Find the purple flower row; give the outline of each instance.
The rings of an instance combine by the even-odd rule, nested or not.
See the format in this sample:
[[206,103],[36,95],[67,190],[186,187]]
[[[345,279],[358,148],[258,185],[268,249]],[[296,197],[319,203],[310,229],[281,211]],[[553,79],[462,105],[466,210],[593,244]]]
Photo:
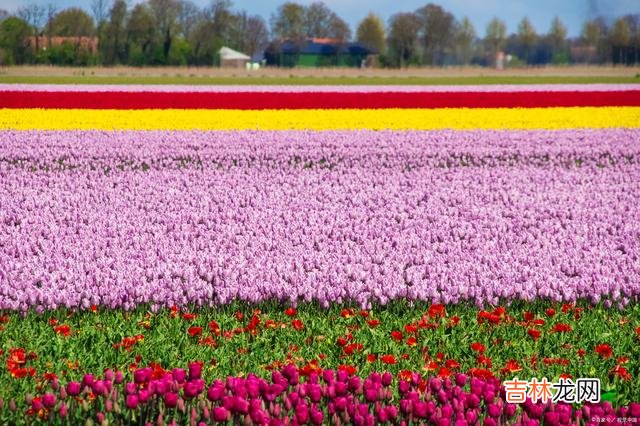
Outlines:
[[382,132],[0,132],[0,309],[25,310],[100,305],[130,309],[145,302],[155,306],[224,304],[236,299],[252,302],[274,299],[293,304],[300,300],[315,300],[326,306],[332,302],[354,301],[364,307],[401,298],[447,303],[469,300],[479,305],[522,299],[546,298],[561,301],[584,299],[626,304],[640,296],[640,189],[640,130],[609,129],[588,131]]
[[[199,424],[214,422],[241,424],[248,422],[261,425],[344,424],[366,425],[381,424],[403,425],[426,421],[436,425],[487,425],[508,424],[533,426],[543,422],[548,426],[590,423],[593,418],[613,418],[640,419],[640,404],[634,403],[614,409],[608,401],[574,408],[568,404],[526,400],[523,404],[507,403],[505,390],[497,379],[484,380],[457,373],[454,379],[424,378],[418,373],[405,372],[403,378],[395,378],[389,373],[372,373],[366,378],[348,374],[345,370],[322,370],[301,374],[293,364],[272,373],[271,381],[251,374],[244,378],[234,377],[215,381],[207,387],[201,375],[202,364],[191,363],[187,371],[177,368],[167,372],[158,366],[138,369],[133,374],[133,381],[125,382],[123,373],[106,370],[102,378],[87,374],[81,382],[70,382],[63,386],[54,378],[49,384],[49,389],[39,396],[28,395],[25,399],[28,405],[27,416],[46,415],[50,420],[92,418],[101,423],[109,419],[119,420],[138,419],[141,423],[168,424],[184,423]],[[16,400],[11,400],[6,407],[14,412],[19,410]],[[90,401],[89,394],[98,400]],[[0,402],[0,419],[3,407]]]

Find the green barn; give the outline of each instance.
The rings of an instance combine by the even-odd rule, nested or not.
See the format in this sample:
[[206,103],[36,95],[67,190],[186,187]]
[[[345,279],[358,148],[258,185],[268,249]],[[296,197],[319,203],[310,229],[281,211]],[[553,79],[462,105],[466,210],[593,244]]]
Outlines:
[[374,55],[378,53],[357,42],[341,42],[331,39],[310,38],[300,42],[289,40],[277,43],[272,43],[265,52],[265,58],[267,65],[286,67],[361,67],[370,55]]

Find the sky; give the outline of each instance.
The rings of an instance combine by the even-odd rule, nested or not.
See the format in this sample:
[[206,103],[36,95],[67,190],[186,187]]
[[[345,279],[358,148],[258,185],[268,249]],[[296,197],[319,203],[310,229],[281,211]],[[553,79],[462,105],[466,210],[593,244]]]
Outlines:
[[[579,36],[583,21],[601,15],[609,19],[622,15],[631,13],[640,14],[640,0],[431,0],[432,2],[440,5],[460,19],[465,16],[469,17],[475,27],[477,35],[483,37],[489,21],[496,16],[506,21],[508,34],[516,32],[519,21],[525,16],[529,17],[538,33],[547,33],[554,16],[559,16],[567,28],[569,36]],[[354,33],[358,22],[370,12],[374,12],[386,21],[394,13],[412,11],[428,3],[429,0],[324,0],[328,6],[349,23]],[[262,15],[268,22],[271,15],[284,0],[234,0],[233,5],[235,10],[245,10],[252,14]],[[90,11],[91,0],[0,0],[0,7],[11,12],[23,5],[31,3],[44,4],[54,3],[59,9],[71,6],[80,6]],[[208,4],[210,0],[191,0],[201,7]],[[301,4],[310,4],[313,0],[297,0]],[[128,0],[132,4],[141,0]]]

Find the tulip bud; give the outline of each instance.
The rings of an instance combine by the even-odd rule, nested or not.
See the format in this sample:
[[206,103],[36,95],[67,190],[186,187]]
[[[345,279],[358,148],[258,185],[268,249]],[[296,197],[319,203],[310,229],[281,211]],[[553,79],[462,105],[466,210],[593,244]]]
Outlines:
[[321,425],[323,422],[323,416],[324,418],[322,411],[316,409],[311,411],[311,420],[314,425]]
[[145,404],[143,403],[147,403],[151,396],[149,391],[144,389],[142,389],[137,394],[139,402]]
[[184,370],[179,368],[175,368],[172,370],[172,374],[173,380],[181,384],[185,381],[186,374]]
[[91,374],[87,374],[83,376],[82,385],[85,386],[89,386],[89,387],[93,384],[94,380],[94,376]]
[[80,394],[81,390],[81,384],[77,382],[69,382],[66,387],[66,392],[71,396],[77,396]]
[[143,383],[147,381],[147,373],[146,369],[137,369],[134,373],[134,382],[137,384]]
[[112,369],[109,368],[104,371],[104,379],[112,381],[114,378],[114,373]]
[[213,417],[214,421],[219,422],[227,421],[229,412],[223,407],[215,407],[213,410]]
[[190,363],[188,366],[189,376],[189,380],[193,380],[198,379],[201,377],[202,365],[199,363]]
[[166,407],[169,408],[175,408],[177,405],[178,398],[178,394],[173,392],[168,392],[164,394],[164,402]]
[[48,393],[42,396],[42,404],[48,409],[50,409],[54,407],[56,403],[56,398],[54,394]]
[[126,396],[125,405],[128,409],[132,410],[136,410],[138,407],[139,400],[137,395],[133,394],[131,394]]
[[455,378],[455,382],[457,386],[461,387],[461,388],[465,386],[467,382],[467,376],[464,374],[456,374]]
[[128,396],[129,395],[137,393],[137,386],[136,384],[132,382],[128,382],[125,386],[125,392]]

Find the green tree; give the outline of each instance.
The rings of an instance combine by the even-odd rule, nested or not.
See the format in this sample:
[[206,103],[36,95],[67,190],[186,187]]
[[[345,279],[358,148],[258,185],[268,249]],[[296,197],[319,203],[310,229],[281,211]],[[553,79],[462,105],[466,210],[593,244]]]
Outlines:
[[83,10],[79,8],[71,8],[65,9],[57,13],[50,22],[51,32],[53,36],[72,37],[89,37],[95,35],[95,26],[92,17]]
[[389,27],[389,38],[388,42],[392,60],[395,65],[403,67],[412,62],[416,61],[418,52],[418,42],[419,32],[422,25],[420,18],[413,13],[397,13],[390,18]]
[[379,53],[383,54],[385,50],[386,39],[384,24],[380,17],[370,12],[359,24],[356,33],[356,40],[369,48],[374,49]]
[[476,37],[475,29],[469,18],[465,16],[457,27],[455,39],[456,43],[456,49],[458,53],[459,62],[465,65],[469,64],[471,58],[473,43]]
[[535,29],[529,19],[525,16],[520,22],[518,26],[517,39],[525,60],[527,64],[530,64],[532,60],[532,54],[535,48],[537,40],[537,35]]
[[109,64],[126,63],[128,59],[127,54],[128,47],[126,41],[126,27],[127,5],[126,0],[115,0],[109,12],[109,22],[105,30],[106,37],[100,44],[103,56]]
[[452,41],[454,40],[455,20],[452,14],[443,9],[442,7],[432,3],[430,3],[415,11],[421,22],[421,35],[424,58],[426,63],[433,65],[443,65],[446,52],[452,47]]
[[25,44],[23,40],[33,34],[32,26],[28,24],[25,20],[15,16],[11,16],[0,21],[0,50],[4,51],[4,59],[0,63],[13,64],[23,64],[28,62],[31,58],[31,52]]
[[127,39],[129,42],[129,62],[135,65],[140,65],[151,64],[153,60],[154,43],[156,34],[155,27],[155,20],[150,9],[146,3],[138,3],[132,10],[126,25]]

